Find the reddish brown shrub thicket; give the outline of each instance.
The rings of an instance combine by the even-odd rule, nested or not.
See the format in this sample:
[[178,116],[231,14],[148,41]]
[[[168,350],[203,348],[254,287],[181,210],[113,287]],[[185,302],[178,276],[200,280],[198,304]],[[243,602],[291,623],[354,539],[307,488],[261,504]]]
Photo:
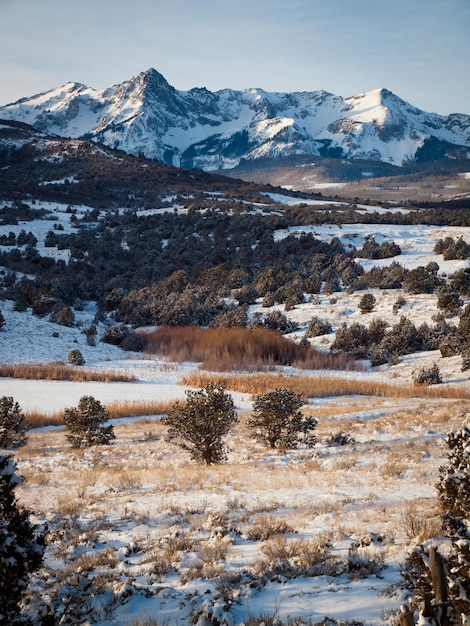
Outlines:
[[342,370],[355,368],[353,359],[345,354],[337,354],[323,353],[310,346],[299,345],[274,331],[265,329],[227,328],[205,329],[198,327],[162,327],[147,334],[147,343],[146,350],[151,353],[166,356],[173,361],[193,361],[201,363],[201,368],[213,371],[246,370],[251,371],[268,369],[278,365],[290,365],[306,369],[333,369]]

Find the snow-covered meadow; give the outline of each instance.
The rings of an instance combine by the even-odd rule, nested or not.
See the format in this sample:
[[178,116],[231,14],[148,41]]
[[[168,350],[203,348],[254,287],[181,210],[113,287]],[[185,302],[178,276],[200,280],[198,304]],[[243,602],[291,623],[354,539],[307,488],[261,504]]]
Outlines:
[[[115,420],[116,440],[109,446],[80,450],[70,449],[62,426],[30,430],[27,445],[14,453],[18,470],[26,479],[19,490],[20,502],[31,509],[35,523],[48,523],[50,538],[42,580],[33,581],[32,605],[41,597],[67,616],[62,623],[136,626],[198,624],[248,625],[319,623],[325,618],[375,626],[392,623],[406,596],[399,570],[410,547],[439,533],[435,486],[439,466],[446,461],[445,433],[460,427],[469,411],[469,401],[444,399],[347,397],[309,398],[304,410],[318,419],[316,447],[270,453],[249,438],[246,423],[252,400],[248,394],[233,393],[240,421],[228,440],[228,463],[215,467],[195,466],[186,454],[168,442],[158,416]],[[92,395],[104,404],[117,400],[173,400],[185,398],[181,378],[199,367],[197,363],[174,364],[156,357],[122,352],[119,348],[98,341],[95,347],[88,345],[82,330],[93,318],[96,309],[89,303],[76,313],[75,327],[60,326],[26,312],[14,311],[13,302],[1,301],[0,307],[6,323],[0,334],[0,362],[27,363],[66,361],[69,350],[80,348],[88,368],[125,371],[138,379],[133,383],[80,383],[0,378],[0,396],[13,396],[24,410],[57,411],[76,404],[82,395]],[[374,312],[362,314],[358,307],[362,293],[319,294],[284,314],[300,325],[292,337],[299,341],[313,315],[330,322],[335,332],[344,321],[368,323],[377,316],[393,325],[398,317],[392,308],[402,290],[373,291],[377,301]],[[404,252],[395,259],[364,261],[365,268],[395,260],[410,268],[436,261],[448,276],[469,261],[446,261],[432,253],[436,241],[449,235],[470,241],[470,229],[379,225],[373,233],[377,241],[394,240]],[[398,363],[358,372],[328,373],[384,381],[401,386],[411,385],[412,370],[437,361],[443,377],[442,389],[457,385],[470,388],[470,371],[461,371],[461,357],[442,358],[438,351],[403,356]],[[336,237],[359,248],[371,230],[371,225],[298,227],[326,240]],[[405,295],[406,303],[399,311],[416,324],[430,321],[436,310],[436,294]],[[49,224],[42,220],[16,226],[0,226],[0,235],[26,228],[38,237],[38,249],[53,254],[67,252],[43,247]],[[49,207],[65,230],[73,228],[66,207]],[[335,333],[311,340],[321,349],[329,349]],[[338,446],[335,436],[339,433],[350,435],[350,444]],[[260,302],[250,308],[251,315],[262,307]],[[301,372],[314,378],[319,372]]]

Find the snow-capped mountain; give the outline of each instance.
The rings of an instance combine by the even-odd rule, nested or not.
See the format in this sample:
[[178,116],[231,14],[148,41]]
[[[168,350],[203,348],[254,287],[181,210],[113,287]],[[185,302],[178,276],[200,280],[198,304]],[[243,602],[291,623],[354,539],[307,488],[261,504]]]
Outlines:
[[140,154],[174,165],[209,170],[228,169],[237,166],[240,161],[296,155],[326,156],[381,161],[397,165],[418,161],[452,157],[470,158],[470,116],[462,114],[441,115],[425,112],[410,105],[384,88],[346,98],[323,91],[286,93],[269,93],[259,89],[209,91],[203,87],[181,92],[171,86],[160,73],[151,68],[128,81],[98,91],[76,82],[0,107],[0,118],[29,123],[40,130],[66,137],[91,139],[135,155]]

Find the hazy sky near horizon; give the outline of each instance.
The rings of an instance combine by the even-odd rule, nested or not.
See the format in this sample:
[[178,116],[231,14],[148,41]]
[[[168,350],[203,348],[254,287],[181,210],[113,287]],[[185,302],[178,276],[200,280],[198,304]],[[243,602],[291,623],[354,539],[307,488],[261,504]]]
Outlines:
[[259,87],[269,91],[313,91],[323,89],[342,96],[351,96],[383,86],[420,109],[445,114],[457,112],[470,114],[470,0],[230,0],[49,0],[0,0],[0,106],[73,81],[99,89],[121,82],[152,67],[162,73],[171,85],[181,90],[202,86],[214,91],[228,87],[235,89]]

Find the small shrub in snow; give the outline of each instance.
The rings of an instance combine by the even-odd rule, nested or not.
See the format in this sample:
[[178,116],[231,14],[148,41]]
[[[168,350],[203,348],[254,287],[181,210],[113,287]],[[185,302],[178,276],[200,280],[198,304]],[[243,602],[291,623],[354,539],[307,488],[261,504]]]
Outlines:
[[428,367],[423,367],[413,373],[413,381],[415,385],[427,385],[440,384],[442,381],[442,379],[439,368],[435,362],[432,366]]
[[420,351],[423,345],[423,339],[416,327],[408,318],[402,316],[397,324],[393,325],[391,329],[386,333],[381,343],[381,346],[388,349],[392,354],[399,356],[413,352]]
[[372,367],[376,367],[387,363],[391,364],[391,360],[393,356],[389,349],[381,346],[373,345],[370,349],[368,355],[369,360]]
[[467,304],[459,318],[459,329],[468,341],[470,342],[470,304]]
[[83,334],[85,334],[87,341],[87,345],[92,346],[92,347],[96,346],[96,341],[97,329],[96,324],[92,323],[88,328],[83,330]]
[[442,357],[451,357],[460,354],[465,346],[466,342],[464,337],[458,328],[454,326],[449,328],[449,332],[443,337],[439,344],[439,349]]
[[308,338],[325,335],[332,332],[332,327],[330,323],[326,321],[322,320],[315,315],[311,320],[309,324],[306,332],[304,337]]
[[369,313],[373,311],[375,307],[376,303],[376,299],[374,295],[370,293],[367,293],[362,296],[358,306],[362,314]]
[[298,326],[295,322],[289,320],[282,312],[278,311],[273,311],[266,316],[264,320],[264,325],[266,328],[280,332],[282,334],[286,334],[297,330]]
[[325,444],[330,447],[336,446],[340,446],[351,445],[355,443],[355,440],[348,433],[339,432],[334,434],[330,436],[325,440]]
[[247,308],[246,306],[238,306],[237,308],[226,311],[219,314],[211,321],[209,327],[214,328],[225,328],[246,327],[248,321]]
[[243,285],[240,289],[236,290],[234,294],[234,298],[238,301],[239,305],[249,305],[254,304],[259,296],[258,291],[251,285]]
[[407,304],[407,303],[406,299],[402,296],[399,296],[393,306],[393,313],[396,314],[397,314],[398,310]]
[[57,311],[52,311],[49,317],[49,321],[61,325],[69,327],[73,326],[75,322],[75,317],[73,311],[69,307],[65,307]]
[[349,548],[346,564],[346,569],[350,579],[353,580],[358,580],[367,578],[373,575],[379,577],[382,571],[385,567],[385,562],[382,553],[375,553],[368,548],[362,548],[353,543]]
[[68,357],[68,363],[72,365],[76,365],[80,366],[85,364],[85,360],[80,350],[78,349],[74,349],[69,352]]
[[5,323],[5,319],[1,311],[0,312],[0,329],[2,329],[4,327]]
[[64,422],[68,432],[67,438],[74,448],[84,448],[96,445],[102,445],[109,444],[115,437],[112,425],[104,425],[109,419],[109,415],[99,401],[91,396],[82,396],[77,407],[69,408],[65,409],[63,416]]
[[129,336],[130,332],[129,328],[123,324],[117,324],[119,325],[112,326],[106,329],[105,333],[101,340],[102,342],[107,343],[113,345],[121,345],[124,340]]
[[312,417],[305,417],[299,409],[303,404],[301,396],[289,389],[276,388],[276,390],[254,397],[252,418],[248,421],[248,426],[252,433],[253,438],[261,442],[270,448],[295,448],[302,443],[312,448],[316,441],[314,431],[318,421]]
[[232,397],[225,390],[225,386],[209,384],[197,391],[186,391],[187,401],[183,404],[176,402],[171,409],[162,419],[162,423],[168,427],[168,439],[189,453],[194,461],[204,463],[208,465],[223,462],[226,458],[226,451],[222,441],[238,420],[235,411]]
[[275,304],[275,298],[273,292],[269,292],[264,295],[262,302],[262,307],[267,308],[274,306]]
[[347,352],[351,354],[356,358],[367,358],[369,343],[369,337],[367,328],[362,324],[355,322],[349,326],[345,323],[339,328],[331,347],[331,352]]
[[368,331],[369,341],[373,344],[379,344],[383,339],[385,335],[388,324],[386,321],[380,318],[376,318],[371,321],[368,327]]
[[411,294],[428,293],[433,293],[439,282],[437,276],[424,267],[420,266],[409,271],[403,281],[403,287],[405,291]]
[[460,295],[456,288],[447,283],[439,286],[437,293],[438,298],[437,303],[437,307],[445,314],[450,316],[458,314],[463,303],[460,297]]
[[14,401],[13,397],[7,396],[0,397],[0,448],[12,449],[23,446],[26,442],[26,434],[28,427],[25,423],[25,419],[18,402]]

